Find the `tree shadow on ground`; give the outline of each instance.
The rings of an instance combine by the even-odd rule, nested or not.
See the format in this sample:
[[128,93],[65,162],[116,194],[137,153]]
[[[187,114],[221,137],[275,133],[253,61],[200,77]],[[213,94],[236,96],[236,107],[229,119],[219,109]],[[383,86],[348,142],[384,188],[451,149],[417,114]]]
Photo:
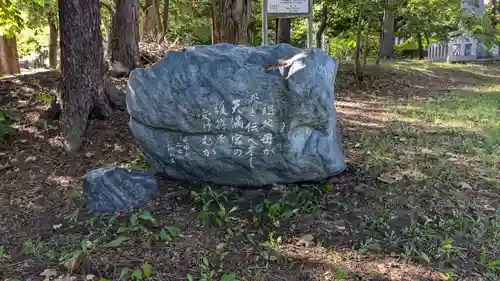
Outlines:
[[[139,236],[133,236],[134,241],[117,250],[102,248],[93,253],[89,264],[81,268],[82,272],[116,277],[123,267],[138,267],[144,261],[149,261],[163,280],[184,280],[187,274],[199,274],[202,257],[207,256],[218,270],[221,263],[225,271],[236,271],[258,280],[324,280],[344,267],[349,280],[409,280],[420,280],[438,280],[437,271],[454,270],[457,275],[472,278],[489,274],[486,265],[500,255],[494,241],[499,235],[494,226],[500,217],[495,208],[500,202],[491,177],[496,166],[488,165],[494,157],[487,148],[490,138],[471,131],[466,132],[430,122],[411,122],[405,119],[414,116],[410,111],[392,112],[403,116],[401,120],[392,120],[386,116],[391,106],[447,93],[452,86],[470,86],[472,82],[453,81],[443,75],[427,74],[419,70],[405,74],[392,70],[369,73],[360,86],[353,80],[348,69],[342,69],[336,91],[343,137],[343,146],[350,169],[332,180],[335,189],[324,194],[320,201],[311,201],[311,212],[301,212],[274,231],[284,239],[267,251],[281,255],[280,262],[265,261],[264,248],[252,246],[248,241],[228,236],[224,229],[201,227],[189,192],[200,186],[187,186],[172,182],[165,183],[166,195],[144,208],[153,211],[164,223],[182,228],[183,237],[169,244],[148,244]],[[25,114],[25,123],[19,124],[20,134],[6,143],[5,154],[0,155],[0,161],[6,162],[16,158],[21,164],[3,174],[0,201],[0,245],[4,245],[7,253],[14,253],[2,277],[32,277],[52,266],[64,271],[58,260],[42,249],[56,249],[62,254],[79,248],[82,239],[100,237],[111,239],[116,233],[109,232],[107,225],[110,218],[81,217],[69,223],[67,217],[71,217],[80,205],[78,196],[80,177],[92,168],[112,163],[117,165],[140,161],[140,154],[127,126],[128,115],[118,111],[111,120],[91,122],[83,150],[75,154],[65,153],[56,130],[45,130],[34,123],[45,105],[37,95],[37,91],[52,91],[56,87],[48,85],[26,89],[27,85],[11,86],[20,93],[15,94],[2,83],[3,91],[9,92],[8,104],[30,101],[27,108],[19,107]],[[270,191],[244,191],[225,188],[240,201],[260,203],[265,199],[279,199],[279,194],[269,195]],[[304,234],[313,234],[317,246],[310,248],[297,245],[294,239]],[[33,251],[25,253],[26,240],[38,237],[42,238]],[[234,218],[237,226],[249,218],[242,215]],[[301,185],[304,190],[314,189],[312,185]],[[37,156],[35,161],[25,161],[30,156]],[[489,76],[482,83],[494,83]]]

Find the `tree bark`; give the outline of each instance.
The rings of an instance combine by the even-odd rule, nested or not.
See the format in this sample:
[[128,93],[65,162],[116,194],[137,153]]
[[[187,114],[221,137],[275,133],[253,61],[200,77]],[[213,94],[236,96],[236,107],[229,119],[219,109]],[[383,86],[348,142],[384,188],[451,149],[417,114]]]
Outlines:
[[279,32],[279,18],[277,18],[274,20],[275,26],[275,31],[274,29],[275,37],[275,44],[278,44],[278,40],[279,40],[278,36]]
[[160,8],[160,0],[155,0],[154,3],[156,23],[155,30],[155,34],[159,35],[163,32],[162,17],[161,19]]
[[384,11],[383,26],[383,37],[381,51],[381,56],[385,58],[392,58],[394,55],[394,15],[391,9],[394,4],[394,0],[388,0],[388,5],[391,7]]
[[361,43],[362,23],[362,5],[360,4],[360,0],[357,0],[358,12],[357,35],[356,33],[356,35],[355,66],[355,74],[358,81],[361,79],[361,72],[360,57]]
[[421,32],[418,32],[417,35],[417,44],[418,48],[417,53],[420,61],[424,59],[424,54],[422,40],[422,36]]
[[139,12],[139,5],[138,0],[117,0],[116,11],[112,19],[112,25],[111,29],[112,33],[110,40],[111,46],[110,50],[112,62],[119,62],[130,70],[136,68],[139,62],[139,50],[138,46],[139,34],[138,16]]
[[250,44],[248,28],[252,15],[252,9],[251,0],[212,0],[213,17],[214,41],[216,43],[225,43],[245,45]]
[[383,39],[383,33],[384,35],[383,27],[383,23],[384,25],[383,19],[380,23],[379,43],[379,46],[377,55],[375,64],[378,65],[380,64],[380,58],[382,53]]
[[144,17],[143,30],[143,37],[150,37],[153,33],[154,29],[156,25],[155,19],[154,8],[153,6],[154,0],[146,0],[145,3]]
[[8,37],[0,35],[0,76],[20,73],[20,68],[16,37]]
[[55,19],[54,18],[50,18],[48,19],[49,29],[49,65],[51,69],[55,69],[57,68],[58,60],[58,34],[57,23]]
[[321,17],[320,24],[318,30],[316,34],[316,47],[318,48],[322,48],[322,37],[327,25],[327,17],[328,13],[327,6],[327,0],[323,0],[322,3],[322,7],[320,13],[321,13]]
[[169,12],[169,0],[164,0],[163,15],[163,36],[161,37],[165,37],[167,35],[168,31]]
[[286,43],[290,44],[291,42],[291,19],[287,18],[280,18],[278,24],[277,43]]
[[77,151],[82,146],[82,138],[87,128],[89,113],[98,112],[103,118],[111,115],[111,107],[107,96],[104,91],[105,74],[104,69],[102,39],[100,32],[100,17],[99,0],[80,0],[78,1],[58,1],[61,57],[61,77],[60,88],[62,99],[61,128],[62,134],[65,140],[65,148],[70,151]]
[[365,34],[364,46],[363,61],[363,66],[365,66],[367,65],[367,61],[369,52],[369,32],[370,22],[369,18],[366,25]]

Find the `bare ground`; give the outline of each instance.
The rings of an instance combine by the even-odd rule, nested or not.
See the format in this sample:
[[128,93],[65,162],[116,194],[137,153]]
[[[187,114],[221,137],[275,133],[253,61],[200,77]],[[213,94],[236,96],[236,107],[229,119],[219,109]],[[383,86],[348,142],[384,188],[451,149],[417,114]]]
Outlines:
[[[80,201],[82,176],[91,169],[109,164],[146,168],[127,126],[128,115],[119,111],[109,120],[92,120],[81,152],[73,154],[64,152],[56,123],[48,123],[38,118],[49,105],[39,96],[56,90],[58,76],[53,71],[0,79],[0,108],[14,110],[21,117],[13,123],[14,134],[0,143],[0,250],[0,280],[44,280],[40,273],[64,280],[132,280],[151,271],[150,280],[188,280],[188,274],[195,280],[219,280],[222,275],[231,273],[249,280],[499,280],[500,260],[500,135],[498,126],[500,102],[500,69],[498,65],[482,66],[429,64],[410,62],[399,62],[381,67],[369,66],[362,82],[354,82],[351,66],[342,64],[336,84],[336,104],[343,135],[343,146],[349,168],[345,173],[322,184],[279,186],[268,190],[260,189],[238,190],[228,187],[210,187],[161,180],[165,195],[134,213],[107,215],[88,214]],[[205,213],[200,212],[200,204],[219,199],[226,212],[223,216],[219,205]],[[211,225],[199,218],[200,213],[206,215]],[[240,207],[233,214],[228,211],[235,206]],[[130,272],[119,278],[126,268]]]

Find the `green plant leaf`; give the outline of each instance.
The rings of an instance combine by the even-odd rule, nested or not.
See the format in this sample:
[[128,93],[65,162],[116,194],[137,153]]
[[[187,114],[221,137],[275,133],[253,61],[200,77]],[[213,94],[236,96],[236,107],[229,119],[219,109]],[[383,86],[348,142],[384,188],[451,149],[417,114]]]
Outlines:
[[203,206],[202,210],[204,211],[208,211],[212,202],[214,201],[212,200],[208,200]]
[[209,262],[207,258],[205,257],[203,257],[202,260],[203,264],[207,267],[209,266]]
[[129,228],[125,226],[121,226],[117,231],[117,233],[120,233],[118,234],[126,232],[130,229]]
[[2,245],[0,248],[0,259],[3,258],[4,254],[4,248]]
[[169,233],[173,236],[179,236],[181,234],[181,230],[179,228],[175,227],[172,227],[168,226],[164,228],[169,232],[167,233]]
[[123,278],[124,277],[129,273],[130,269],[128,268],[123,268],[120,273],[120,278]]
[[142,280],[142,278],[143,276],[141,271],[139,270],[135,270],[132,274],[132,278],[135,280]]
[[218,214],[220,218],[222,218],[226,216],[226,212],[225,207],[223,204],[219,203],[219,210]]
[[146,211],[146,212],[141,213],[139,216],[140,219],[146,221],[153,221],[151,222],[155,221],[155,220],[151,212]]
[[148,279],[151,275],[151,268],[150,264],[146,263],[144,263],[142,267],[142,269],[144,273],[144,274]]
[[120,236],[110,242],[106,244],[106,247],[115,248],[119,247],[122,243],[130,239],[128,238],[130,237]]
[[323,188],[327,191],[331,191],[335,189],[335,186],[333,184],[329,184],[327,185]]
[[229,274],[225,274],[221,277],[221,281],[238,281],[238,279],[236,279],[236,275],[235,273],[231,273]]
[[192,276],[193,275],[188,274],[187,277],[188,281],[193,281],[194,280]]
[[85,238],[83,238],[81,242],[81,247],[83,251],[86,251],[88,247],[87,246],[87,239]]
[[138,224],[138,220],[139,214],[135,213],[133,214],[132,215],[130,219],[130,225],[133,227],[137,225]]

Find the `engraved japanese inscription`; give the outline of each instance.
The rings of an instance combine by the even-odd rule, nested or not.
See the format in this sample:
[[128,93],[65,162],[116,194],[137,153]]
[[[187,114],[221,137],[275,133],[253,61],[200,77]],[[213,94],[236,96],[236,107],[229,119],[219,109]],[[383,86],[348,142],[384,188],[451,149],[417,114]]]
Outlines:
[[[252,185],[318,180],[337,174],[345,168],[336,122],[336,114],[334,109],[333,88],[337,67],[335,60],[318,49],[306,51],[284,44],[269,46],[253,47],[219,44],[215,45],[190,47],[183,52],[172,52],[150,68],[133,70],[128,83],[127,108],[130,115],[130,127],[147,160],[155,171],[175,179],[200,181],[219,184]],[[264,69],[265,65],[273,64],[284,57],[289,58],[286,65],[278,69]]]

